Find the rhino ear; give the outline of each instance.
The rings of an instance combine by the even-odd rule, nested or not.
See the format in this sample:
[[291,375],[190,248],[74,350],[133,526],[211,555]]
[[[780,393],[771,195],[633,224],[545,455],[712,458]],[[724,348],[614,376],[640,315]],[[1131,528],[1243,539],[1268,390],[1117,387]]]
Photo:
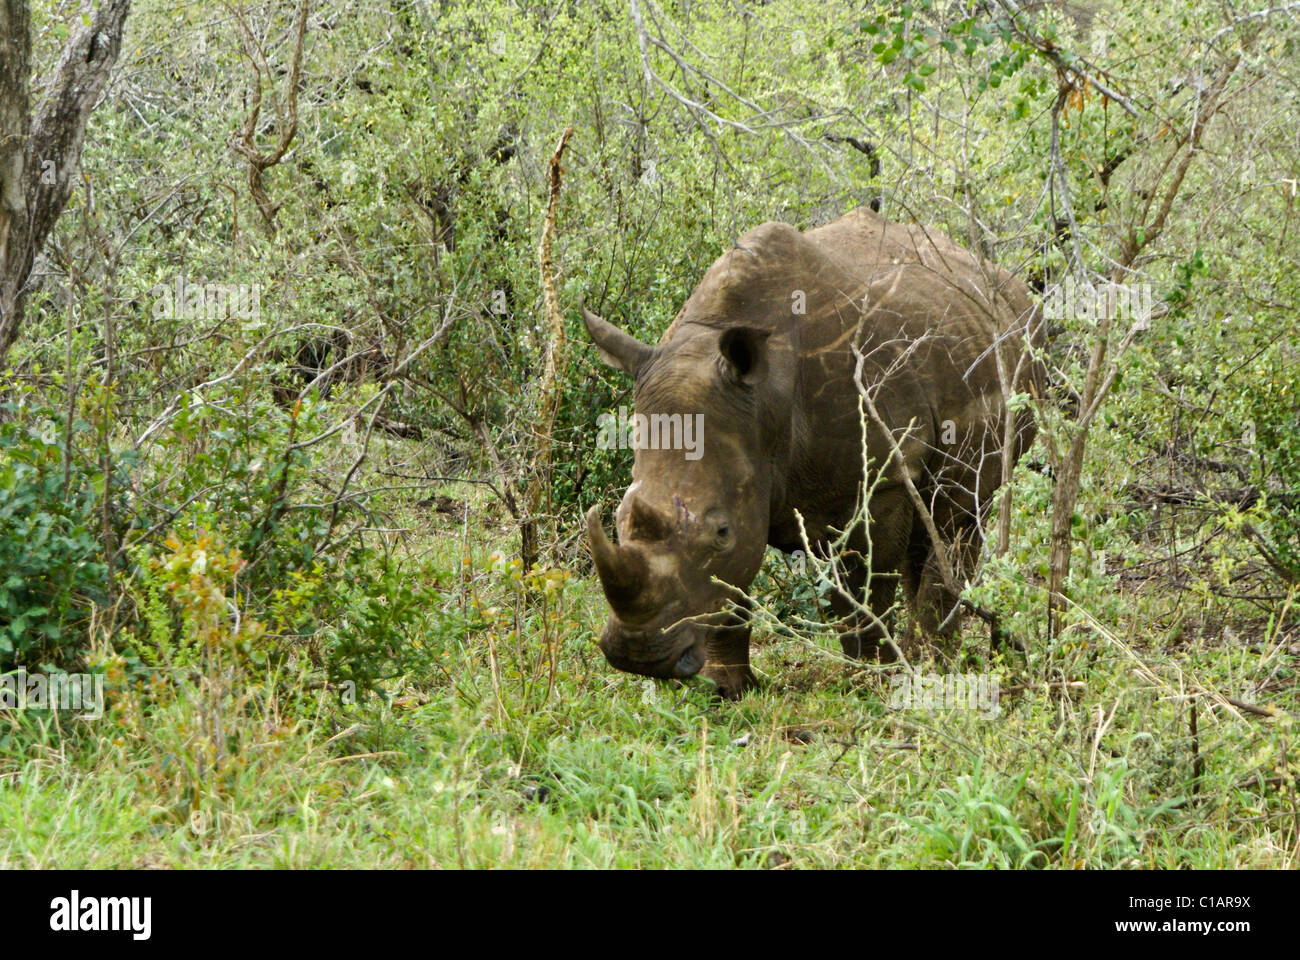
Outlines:
[[583,307],[582,312],[584,323],[589,335],[596,346],[601,359],[609,366],[623,371],[634,377],[637,370],[654,350],[650,347]]
[[732,381],[747,384],[757,382],[765,375],[767,367],[767,341],[771,331],[744,326],[728,328],[719,339],[720,360],[724,375]]

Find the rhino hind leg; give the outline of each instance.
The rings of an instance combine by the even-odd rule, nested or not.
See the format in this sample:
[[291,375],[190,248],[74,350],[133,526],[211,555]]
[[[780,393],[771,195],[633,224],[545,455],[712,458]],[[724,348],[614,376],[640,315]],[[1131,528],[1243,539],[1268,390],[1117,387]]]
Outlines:
[[897,589],[898,578],[896,573],[876,571],[872,576],[870,588],[867,592],[866,605],[873,615],[869,617],[858,614],[849,620],[840,636],[841,647],[847,656],[861,660],[876,660],[883,663],[893,662],[897,657],[897,638],[894,631],[894,620],[892,609]]
[[[903,579],[905,599],[914,619],[924,635],[946,641],[954,636],[962,618],[959,593],[949,588],[941,572],[939,560],[928,537],[923,535],[913,541]],[[965,581],[972,571],[972,553],[964,535],[960,535],[945,544],[950,559],[956,567],[955,576],[958,581]]]
[[941,574],[935,553],[931,548],[917,579],[914,606],[914,613],[919,627],[926,636],[949,640],[955,633],[961,617],[954,609],[960,602],[960,597],[947,587]]
[[[875,562],[869,586],[865,563],[859,553],[843,559],[847,574],[847,584],[853,592],[853,597],[838,595],[832,597],[832,611],[841,618],[840,643],[845,654],[855,659],[888,663],[897,660],[899,639],[895,631],[893,611],[899,580],[899,570],[905,559],[905,550],[898,547],[898,537],[884,539],[878,530],[873,532]],[[864,605],[871,615],[863,612],[859,607]]]

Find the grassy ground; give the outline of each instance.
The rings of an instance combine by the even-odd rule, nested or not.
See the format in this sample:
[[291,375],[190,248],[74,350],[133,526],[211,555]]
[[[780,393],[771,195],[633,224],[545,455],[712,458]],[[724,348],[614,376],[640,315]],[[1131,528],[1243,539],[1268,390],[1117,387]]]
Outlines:
[[[1293,866],[1297,840],[1294,794],[1274,785],[1285,760],[1290,717],[1254,717],[1203,695],[1195,755],[1182,693],[1230,678],[1238,662],[1267,654],[1196,648],[1145,658],[1116,638],[1102,639],[1073,688],[1038,687],[1004,693],[1000,713],[888,711],[889,689],[871,672],[850,669],[830,653],[792,642],[760,644],[757,662],[769,686],[736,704],[714,702],[704,684],[660,684],[615,674],[601,663],[585,630],[562,642],[552,692],[544,695],[550,669],[522,670],[501,650],[495,685],[489,652],[470,642],[449,650],[443,677],[413,681],[389,703],[343,707],[323,693],[317,712],[260,700],[226,721],[241,747],[217,776],[205,779],[191,767],[202,711],[184,696],[131,721],[142,706],[123,703],[106,719],[65,730],[26,717],[25,750],[6,757],[0,773],[0,863],[6,866],[945,866]],[[590,583],[579,585],[571,611],[589,623],[599,603]]]
[[[1141,591],[1126,599],[1124,623],[1087,618],[1047,649],[990,658],[983,626],[966,625],[966,648],[952,669],[996,676],[1001,687],[1000,711],[890,709],[890,675],[844,662],[833,637],[798,640],[758,636],[754,662],[766,685],[735,704],[713,699],[707,682],[661,683],[616,673],[601,659],[592,634],[605,612],[596,582],[555,572],[530,606],[508,560],[510,530],[471,487],[448,486],[422,506],[402,505],[392,522],[411,531],[402,548],[425,568],[460,571],[438,587],[448,607],[476,614],[480,628],[449,634],[415,626],[406,641],[430,644],[433,667],[389,683],[388,696],[351,704],[299,677],[225,665],[194,682],[116,691],[104,718],[90,723],[48,713],[0,713],[0,866],[11,867],[1233,867],[1295,867],[1300,856],[1292,721],[1297,705],[1293,674],[1299,648],[1268,622],[1237,633],[1171,611],[1171,598]],[[1265,709],[1268,716],[1232,704],[1229,698]],[[463,499],[478,498],[466,521]]]

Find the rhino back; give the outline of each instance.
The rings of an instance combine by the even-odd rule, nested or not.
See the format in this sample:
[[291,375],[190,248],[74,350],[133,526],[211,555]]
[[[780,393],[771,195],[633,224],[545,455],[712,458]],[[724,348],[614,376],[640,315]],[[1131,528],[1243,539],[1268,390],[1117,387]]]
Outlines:
[[[771,424],[767,452],[774,477],[773,526],[788,526],[796,508],[815,526],[842,523],[853,506],[862,477],[861,431],[855,374],[861,352],[864,384],[880,386],[873,399],[881,416],[897,437],[903,437],[904,462],[891,469],[907,469],[915,480],[943,475],[945,482],[993,491],[981,467],[996,442],[1003,409],[996,350],[1019,391],[1041,384],[1041,368],[1025,359],[1017,327],[1042,328],[1027,288],[1018,278],[981,260],[936,229],[889,222],[863,207],[825,225],[802,233],[784,223],[766,223],[748,232],[713,264],[663,336],[661,345],[691,336],[713,336],[729,326],[748,325],[770,333],[771,376],[763,388],[764,419]],[[874,427],[868,427],[868,455],[877,463],[890,462],[891,442]],[[959,458],[968,461],[965,473],[955,468],[953,450],[940,448],[941,433],[960,436]],[[774,531],[774,542],[789,535]]]

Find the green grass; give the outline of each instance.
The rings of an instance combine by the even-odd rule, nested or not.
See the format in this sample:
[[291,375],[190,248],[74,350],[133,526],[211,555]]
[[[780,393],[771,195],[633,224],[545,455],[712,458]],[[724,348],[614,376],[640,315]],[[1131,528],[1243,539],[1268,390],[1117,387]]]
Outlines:
[[[447,591],[449,604],[470,595],[497,607],[503,629],[471,631],[442,650],[444,669],[390,684],[389,696],[351,705],[287,679],[244,675],[216,711],[227,755],[213,762],[210,713],[192,688],[117,691],[100,721],[71,721],[42,713],[0,714],[0,867],[1293,867],[1297,861],[1294,745],[1289,743],[1296,704],[1290,651],[1263,635],[1250,645],[1196,641],[1165,647],[1148,602],[1137,599],[1125,631],[1099,624],[1054,649],[989,662],[974,624],[963,671],[992,670],[1006,691],[996,717],[973,711],[890,711],[888,676],[843,662],[831,637],[815,643],[759,637],[754,662],[766,685],[734,704],[714,699],[706,682],[662,683],[615,673],[601,659],[591,632],[604,613],[598,585],[572,579],[544,616],[523,606],[523,642],[509,641],[516,594],[509,576],[486,569],[491,537],[480,530],[464,579]],[[411,549],[451,560],[461,552],[459,523],[448,520]],[[1279,711],[1270,718],[1243,713],[1219,697],[1267,675],[1256,700]],[[560,636],[554,662],[537,653],[544,636]],[[1195,753],[1189,728],[1189,702],[1195,697],[1199,724]]]

